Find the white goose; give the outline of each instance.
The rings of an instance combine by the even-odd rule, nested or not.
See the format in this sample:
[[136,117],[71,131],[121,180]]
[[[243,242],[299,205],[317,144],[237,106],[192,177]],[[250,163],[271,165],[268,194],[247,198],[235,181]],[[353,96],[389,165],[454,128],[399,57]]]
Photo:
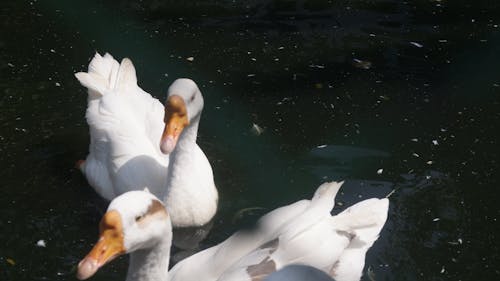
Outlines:
[[109,53],[103,56],[96,54],[90,63],[87,71],[74,74],[82,85],[88,88],[88,104],[86,117],[90,130],[90,139],[89,153],[85,161],[79,161],[78,166],[96,192],[106,199],[111,200],[122,193],[147,186],[153,194],[162,199],[168,209],[174,227],[200,226],[209,222],[216,212],[218,195],[213,178],[212,169],[205,155],[196,143],[198,126],[203,106],[203,98],[196,84],[191,79],[178,79],[170,86],[165,106],[138,86],[135,69],[131,61],[126,58],[119,64]]
[[91,251],[78,265],[77,277],[82,280],[90,277],[102,266],[118,255],[130,253],[130,262],[126,281],[188,281],[192,280],[247,281],[263,280],[268,275],[290,264],[300,264],[314,267],[327,273],[338,281],[352,281],[359,280],[361,276],[366,252],[376,240],[387,218],[388,199],[369,199],[356,204],[335,216],[330,215],[336,194],[342,183],[331,182],[321,185],[316,191],[312,200],[303,200],[270,212],[260,219],[257,228],[250,232],[238,232],[220,244],[196,254],[180,262],[168,272],[169,258],[172,234],[168,213],[161,202],[148,192],[134,191],[121,195],[112,201],[100,224],[100,239]]

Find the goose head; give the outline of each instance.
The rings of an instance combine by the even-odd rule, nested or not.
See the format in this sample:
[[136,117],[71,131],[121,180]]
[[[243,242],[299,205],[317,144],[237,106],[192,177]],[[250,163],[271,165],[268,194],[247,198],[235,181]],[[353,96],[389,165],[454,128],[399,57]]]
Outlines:
[[93,248],[78,265],[77,278],[81,280],[87,279],[97,272],[98,269],[118,256],[136,251],[142,249],[149,249],[166,239],[171,239],[171,224],[165,206],[153,195],[147,191],[131,191],[123,194],[113,200],[109,206],[99,225],[99,239]]
[[198,121],[203,108],[204,101],[201,93],[195,82],[190,79],[176,79],[168,90],[168,96],[165,105],[165,114],[164,118],[165,126],[161,139],[160,146],[161,150],[164,154],[168,154],[173,151],[184,128],[188,126],[196,120]]

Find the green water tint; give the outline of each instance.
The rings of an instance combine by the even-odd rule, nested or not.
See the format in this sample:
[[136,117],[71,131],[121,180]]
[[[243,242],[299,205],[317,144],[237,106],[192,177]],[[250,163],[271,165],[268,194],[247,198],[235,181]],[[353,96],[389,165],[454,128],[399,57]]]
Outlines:
[[[75,161],[86,156],[89,138],[85,120],[86,94],[72,74],[84,70],[95,51],[112,53],[115,58],[130,57],[136,66],[139,85],[163,101],[169,83],[179,77],[191,77],[197,82],[206,100],[200,127],[199,142],[211,161],[221,197],[219,209],[212,231],[203,246],[208,247],[223,240],[236,230],[273,208],[311,196],[317,185],[326,180],[346,179],[333,214],[360,200],[374,196],[382,197],[393,191],[389,219],[379,239],[367,255],[365,280],[475,280],[498,279],[499,250],[496,231],[498,227],[498,145],[500,77],[498,67],[500,43],[500,4],[480,0],[470,4],[465,1],[415,1],[408,3],[397,1],[251,1],[244,4],[225,1],[198,3],[115,1],[111,2],[38,1],[2,3],[1,18],[4,32],[0,42],[0,111],[0,147],[2,187],[0,191],[0,280],[74,280],[75,266],[97,240],[97,224],[108,204],[96,195],[73,165]],[[92,280],[124,280],[127,258],[121,258],[102,269]],[[259,136],[251,130],[254,123],[264,130]],[[44,240],[46,247],[37,246],[38,240]]]

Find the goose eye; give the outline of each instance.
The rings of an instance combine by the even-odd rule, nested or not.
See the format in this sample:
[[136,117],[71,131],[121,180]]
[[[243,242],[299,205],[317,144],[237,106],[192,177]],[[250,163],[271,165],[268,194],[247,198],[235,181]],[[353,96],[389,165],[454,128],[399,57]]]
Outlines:
[[190,99],[191,103],[195,98],[195,95],[192,95]]
[[141,216],[136,216],[135,219],[136,222],[141,220],[144,216],[145,215],[139,215]]

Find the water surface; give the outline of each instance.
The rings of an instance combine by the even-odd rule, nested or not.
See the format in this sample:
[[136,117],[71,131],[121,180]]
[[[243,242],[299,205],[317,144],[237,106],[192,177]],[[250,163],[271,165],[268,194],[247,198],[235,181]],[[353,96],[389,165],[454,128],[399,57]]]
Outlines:
[[[130,57],[135,64],[140,86],[160,99],[164,99],[168,85],[177,77],[191,77],[197,82],[205,97],[205,107],[200,125],[199,142],[211,161],[221,197],[219,213],[204,247],[220,242],[246,222],[233,218],[243,208],[260,207],[265,211],[310,196],[319,184],[327,180],[347,180],[337,200],[344,206],[372,196],[382,197],[394,190],[388,221],[377,243],[368,253],[365,270],[370,269],[378,280],[497,280],[500,275],[498,234],[498,145],[500,78],[500,5],[492,1],[296,1],[213,1],[178,3],[174,1],[39,1],[1,3],[0,77],[0,174],[2,181],[0,192],[0,280],[74,280],[75,266],[97,240],[97,224],[107,204],[96,195],[73,165],[87,154],[89,137],[85,119],[86,93],[73,76],[75,72],[84,70],[95,52],[109,52],[117,58]],[[92,280],[124,280],[127,258],[121,258],[102,269]],[[253,123],[265,129],[261,135],[252,134]],[[43,239],[47,247],[37,247],[36,242]]]

